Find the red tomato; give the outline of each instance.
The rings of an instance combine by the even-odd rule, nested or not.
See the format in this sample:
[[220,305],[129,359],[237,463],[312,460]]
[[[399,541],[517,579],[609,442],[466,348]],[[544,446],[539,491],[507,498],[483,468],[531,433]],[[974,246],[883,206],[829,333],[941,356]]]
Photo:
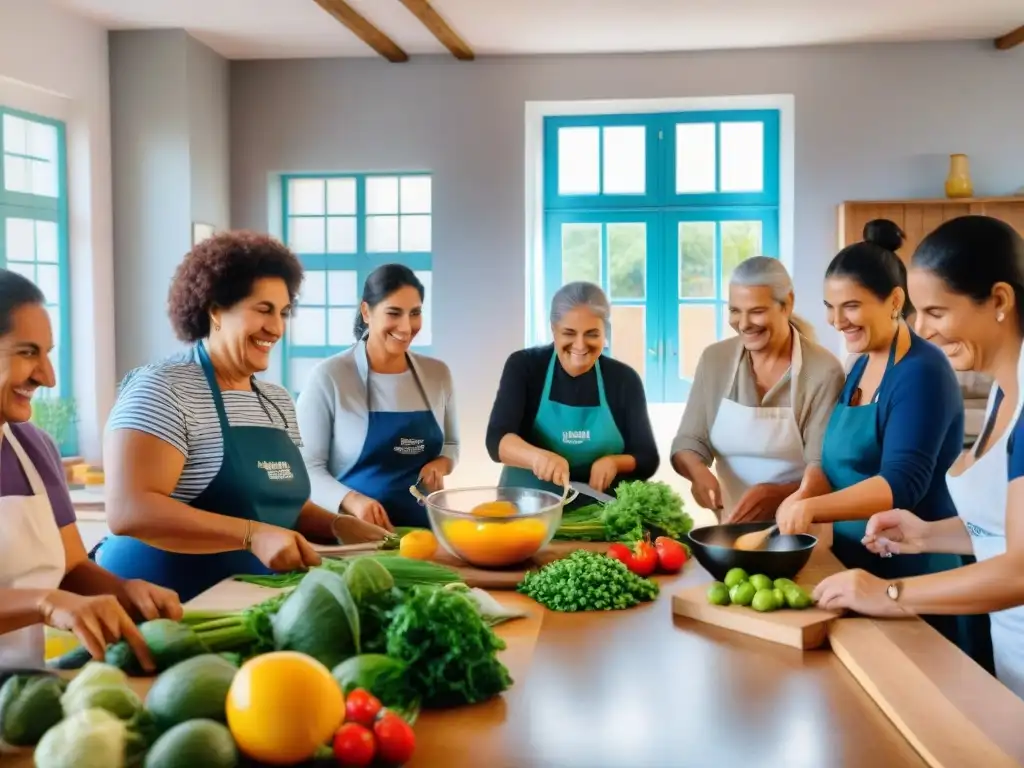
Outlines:
[[333,739],[333,754],[339,765],[356,767],[369,766],[375,757],[377,745],[373,733],[365,726],[352,722],[345,722],[336,732]]
[[640,541],[635,544],[634,548],[633,559],[634,563],[631,569],[633,572],[642,577],[647,577],[654,573],[658,563],[658,555],[654,546],[648,541]]
[[607,556],[622,562],[631,570],[633,570],[633,562],[634,560],[633,553],[626,545],[619,543],[614,543],[609,548],[607,552]]
[[668,537],[661,536],[655,540],[655,548],[657,552],[659,569],[664,572],[669,573],[678,573],[682,568],[686,561],[687,556],[685,547],[677,541]]
[[362,689],[353,689],[346,698],[346,706],[345,721],[354,722],[368,727],[372,726],[382,706],[380,701],[371,694]]
[[377,741],[379,757],[388,764],[399,766],[405,764],[411,758],[415,748],[415,736],[413,730],[406,721],[396,714],[385,710],[377,720],[374,726],[374,731]]

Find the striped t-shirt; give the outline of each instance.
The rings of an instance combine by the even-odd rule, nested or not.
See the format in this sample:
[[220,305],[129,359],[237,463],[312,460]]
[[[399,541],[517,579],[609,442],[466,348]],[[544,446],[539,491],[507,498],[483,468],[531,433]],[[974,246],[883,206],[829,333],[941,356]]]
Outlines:
[[[192,359],[180,357],[141,367],[128,373],[122,383],[107,425],[107,430],[132,429],[151,434],[176,448],[185,458],[184,468],[171,497],[184,502],[192,501],[206,489],[220,469],[223,458],[223,437],[214,399],[202,368]],[[272,426],[286,431],[297,447],[302,445],[292,399],[287,390],[277,385],[261,381],[256,383],[262,396],[253,391],[221,391],[229,424],[235,427]]]

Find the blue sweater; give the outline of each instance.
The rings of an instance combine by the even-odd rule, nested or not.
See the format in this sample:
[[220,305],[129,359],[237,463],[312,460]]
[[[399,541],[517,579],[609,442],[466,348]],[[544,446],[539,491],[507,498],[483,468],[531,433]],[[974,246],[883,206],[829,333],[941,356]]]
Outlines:
[[[877,426],[882,445],[882,455],[878,475],[887,481],[892,491],[894,508],[908,509],[928,521],[956,516],[956,510],[946,486],[945,474],[963,449],[964,425],[964,409],[958,381],[946,355],[937,347],[911,332],[911,348],[885,375],[878,391]],[[848,403],[860,380],[867,363],[867,356],[863,355],[854,363],[841,396],[841,402]]]

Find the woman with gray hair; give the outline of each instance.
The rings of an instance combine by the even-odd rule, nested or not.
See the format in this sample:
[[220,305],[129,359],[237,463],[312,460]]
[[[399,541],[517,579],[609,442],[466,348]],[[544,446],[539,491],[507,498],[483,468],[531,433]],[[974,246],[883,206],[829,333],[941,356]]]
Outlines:
[[709,346],[700,357],[687,404],[672,449],[672,468],[692,483],[692,493],[699,506],[722,513],[723,523],[771,519],[784,499],[799,488],[806,466],[820,463],[823,435],[845,378],[841,364],[832,353],[815,343],[811,325],[793,314],[794,295],[791,277],[778,259],[759,255],[741,262],[731,274],[729,293],[729,323],[738,335]]
[[504,465],[500,482],[502,486],[536,487],[560,492],[570,480],[589,484],[594,492],[612,493],[615,482],[652,477],[658,468],[659,458],[650,422],[642,380],[633,368],[604,354],[611,305],[601,288],[588,282],[572,282],[560,288],[553,297],[550,318],[554,343],[517,351],[506,362],[489,421],[485,444],[492,459]]

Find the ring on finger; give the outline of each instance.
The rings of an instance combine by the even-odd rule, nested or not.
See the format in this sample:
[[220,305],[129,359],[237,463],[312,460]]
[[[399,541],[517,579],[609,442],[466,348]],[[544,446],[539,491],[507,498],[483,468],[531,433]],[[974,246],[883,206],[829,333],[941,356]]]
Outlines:
[[891,558],[893,555],[893,553],[889,551],[886,551],[882,553],[881,552],[880,557],[885,558]]

